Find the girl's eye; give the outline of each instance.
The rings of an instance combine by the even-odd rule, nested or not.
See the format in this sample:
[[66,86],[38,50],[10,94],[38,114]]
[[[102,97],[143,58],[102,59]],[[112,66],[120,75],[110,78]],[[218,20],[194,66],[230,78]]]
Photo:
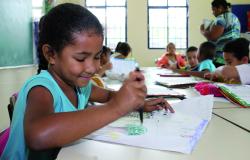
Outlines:
[[97,60],[101,59],[102,52],[99,53],[93,58]]
[[85,61],[86,58],[75,58],[76,61],[81,62]]
[[97,60],[101,59],[101,54],[98,54],[98,55],[93,58]]

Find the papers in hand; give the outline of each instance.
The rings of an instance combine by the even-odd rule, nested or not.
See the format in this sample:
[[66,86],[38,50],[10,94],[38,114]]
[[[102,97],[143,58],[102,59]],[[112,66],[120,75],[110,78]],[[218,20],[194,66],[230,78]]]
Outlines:
[[205,30],[209,29],[210,25],[211,26],[213,21],[208,19],[203,19],[204,28]]
[[211,118],[212,113],[213,101],[213,96],[209,95],[190,99],[185,99],[179,103],[173,104],[173,108],[175,109],[176,113],[167,113],[163,110],[154,112],[149,116],[145,116],[143,125],[148,131],[144,134],[133,136],[127,134],[126,127],[129,124],[140,124],[138,117],[130,116],[129,115],[122,118],[97,131],[86,137],[87,139],[91,139],[134,146],[153,149],[174,151],[184,153],[191,153],[194,147],[197,143]]

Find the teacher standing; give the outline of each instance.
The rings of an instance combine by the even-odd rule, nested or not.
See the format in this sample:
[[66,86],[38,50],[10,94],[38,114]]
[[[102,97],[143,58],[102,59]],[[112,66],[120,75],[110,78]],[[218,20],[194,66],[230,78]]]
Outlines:
[[230,6],[232,5],[225,0],[213,0],[213,2],[211,3],[213,14],[216,18],[208,28],[204,28],[204,24],[201,25],[200,30],[203,35],[207,38],[207,40],[214,42],[216,46],[216,53],[214,61],[213,61],[216,67],[226,64],[224,63],[223,52],[223,48],[224,46],[227,42],[240,37],[240,23],[238,18],[233,13],[229,11]]

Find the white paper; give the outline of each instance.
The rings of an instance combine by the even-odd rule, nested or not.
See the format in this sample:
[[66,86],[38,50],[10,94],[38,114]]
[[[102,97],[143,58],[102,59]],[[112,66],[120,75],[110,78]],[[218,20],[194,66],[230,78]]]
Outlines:
[[115,58],[111,58],[110,60],[112,64],[112,67],[111,72],[115,74],[121,74],[128,75],[129,73],[130,72],[135,70],[137,64],[136,61],[132,60],[124,59]]
[[127,134],[126,126],[129,124],[140,124],[139,118],[137,112],[137,116],[132,116],[130,115],[122,118],[97,131],[86,137],[88,139],[103,141],[128,145],[146,148],[161,150],[166,150],[179,152],[184,153],[191,153],[194,147],[197,143],[205,129],[210,119],[211,119],[213,103],[213,97],[210,95],[183,100],[182,102],[174,104],[173,107],[177,113],[167,113],[163,110],[154,112],[149,116],[144,116],[144,121],[143,125],[147,130],[146,134],[132,136]]

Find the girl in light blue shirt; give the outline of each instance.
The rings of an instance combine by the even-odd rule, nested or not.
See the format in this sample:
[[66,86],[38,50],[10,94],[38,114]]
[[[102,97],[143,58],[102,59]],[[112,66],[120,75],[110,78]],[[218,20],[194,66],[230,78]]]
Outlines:
[[[174,112],[167,102],[162,98],[155,99],[150,101],[145,101],[146,93],[146,88],[144,82],[144,76],[139,72],[131,72],[129,77],[124,83],[120,90],[116,92],[106,90],[91,84],[90,79],[97,71],[100,66],[100,56],[102,52],[103,40],[103,30],[102,26],[96,17],[90,12],[82,6],[68,3],[64,3],[53,8],[40,20],[39,31],[39,42],[38,46],[39,58],[39,65],[38,74],[27,80],[19,92],[17,101],[15,107],[11,125],[9,138],[0,160],[29,159],[55,159],[60,148],[61,147],[87,135],[128,113],[138,109],[142,106],[144,111],[152,111],[160,108],[159,104],[164,104],[164,108]],[[103,105],[98,106],[85,107],[88,101],[103,103]]]

